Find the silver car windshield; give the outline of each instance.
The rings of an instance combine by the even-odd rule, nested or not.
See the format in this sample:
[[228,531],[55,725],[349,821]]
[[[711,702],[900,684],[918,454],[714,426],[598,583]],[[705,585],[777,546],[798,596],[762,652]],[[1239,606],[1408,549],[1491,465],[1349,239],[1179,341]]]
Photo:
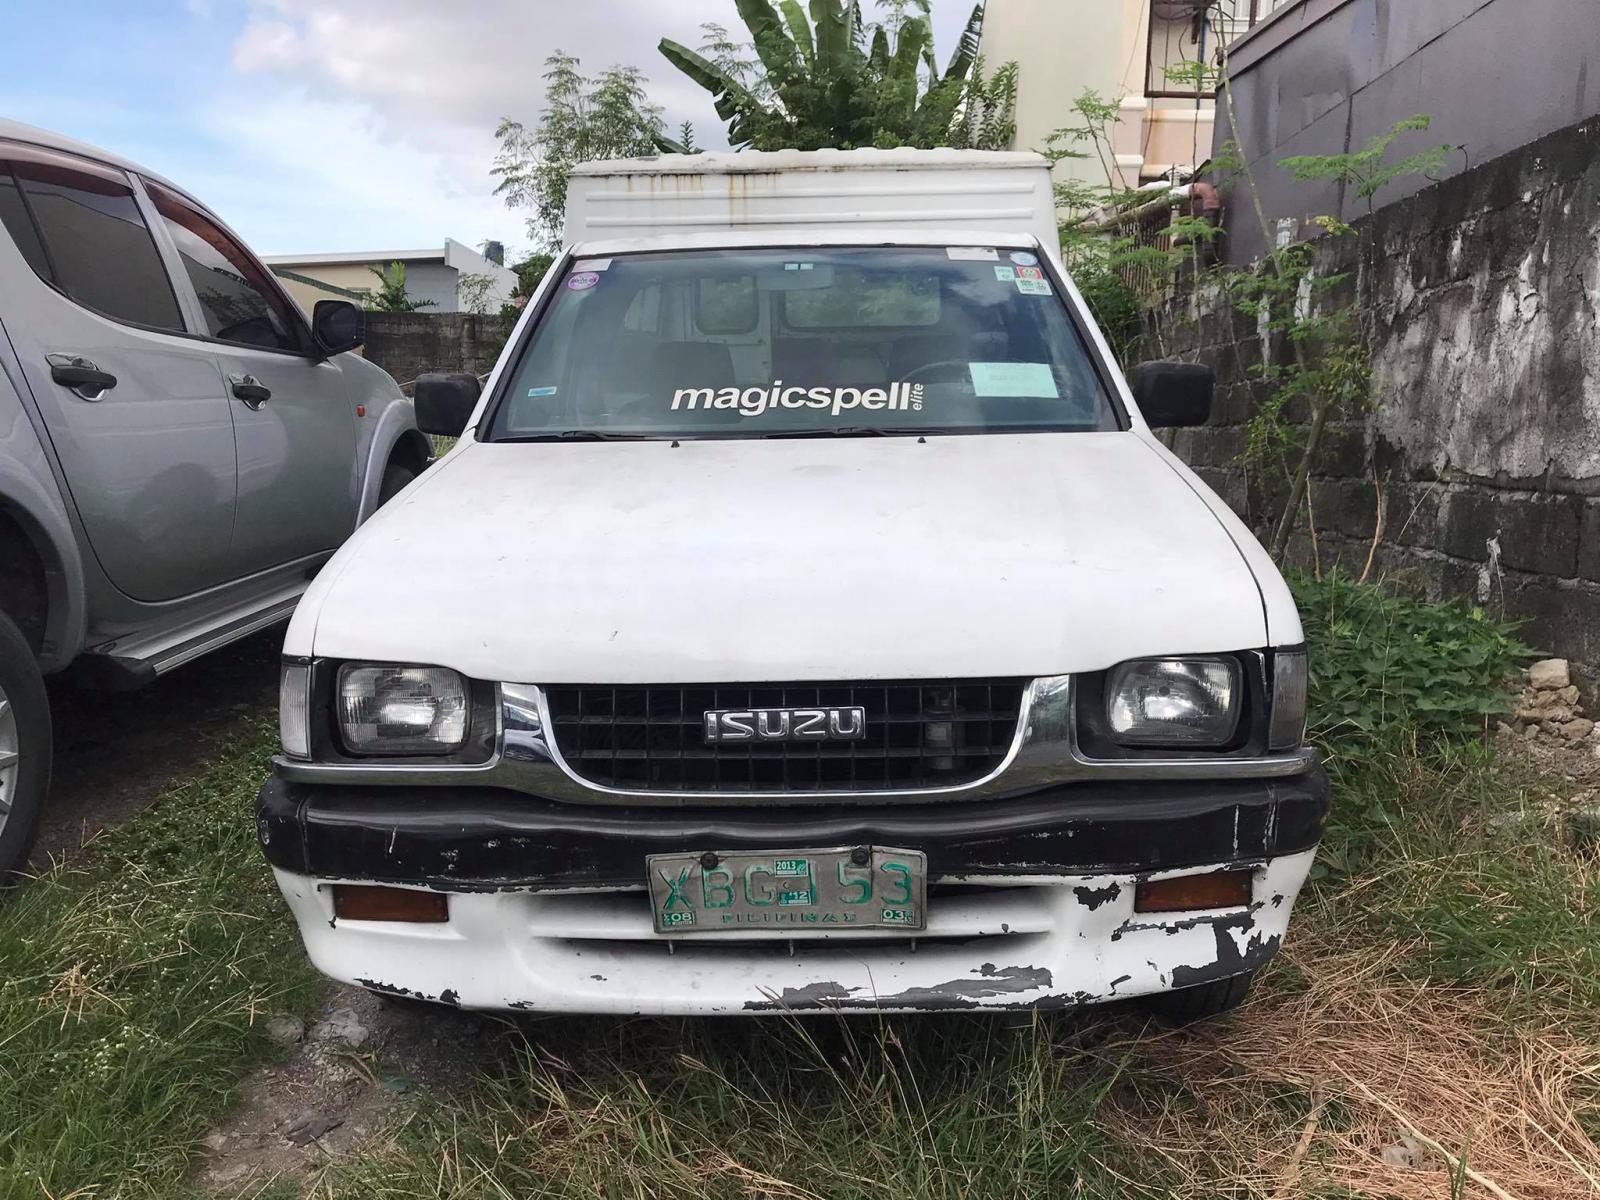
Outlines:
[[488,441],[629,437],[749,437],[1102,430],[1118,428],[1118,416],[1050,274],[1031,252],[981,247],[787,249],[653,253],[575,261],[566,272],[512,370],[487,432]]

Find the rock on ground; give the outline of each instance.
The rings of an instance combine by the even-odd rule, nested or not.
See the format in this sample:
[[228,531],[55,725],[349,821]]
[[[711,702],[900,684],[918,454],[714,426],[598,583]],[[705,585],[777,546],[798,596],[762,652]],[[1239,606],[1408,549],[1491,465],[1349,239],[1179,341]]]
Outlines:
[[1530,686],[1537,690],[1558,690],[1568,687],[1571,683],[1569,665],[1566,659],[1547,659],[1532,664],[1528,669],[1528,681]]

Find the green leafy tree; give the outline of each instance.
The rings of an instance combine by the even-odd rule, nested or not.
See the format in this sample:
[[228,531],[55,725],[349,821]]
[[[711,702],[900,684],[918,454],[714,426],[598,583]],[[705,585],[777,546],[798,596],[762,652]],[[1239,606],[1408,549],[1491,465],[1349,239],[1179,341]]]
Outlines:
[[584,76],[579,59],[558,50],[546,60],[546,107],[535,129],[506,117],[495,131],[500,148],[490,173],[501,180],[495,190],[509,206],[532,208],[533,214],[528,223],[529,235],[546,248],[559,245],[565,214],[567,179],[572,167],[583,162],[651,154],[664,147],[678,148],[667,140],[660,108],[648,102],[643,74],[635,67],[613,66],[595,79]]
[[407,276],[405,264],[396,260],[384,268],[373,266],[368,268],[370,272],[379,282],[379,286],[368,298],[365,305],[369,310],[389,312],[411,312],[434,306],[434,301],[414,300],[407,293]]
[[951,147],[994,150],[1011,147],[1015,137],[1018,76],[1018,64],[1014,61],[1006,63],[986,78],[984,60],[980,55],[974,62],[965,94],[951,126],[949,141]]
[[488,314],[490,309],[490,296],[494,288],[495,280],[491,274],[464,272],[458,278],[458,295],[463,311],[473,315],[482,316]]
[[519,279],[511,294],[512,303],[519,307],[531,297],[554,261],[554,257],[551,253],[541,251],[530,254],[520,261],[513,264],[512,269]]
[[[888,1],[888,21],[869,23],[863,19],[860,0],[810,0],[809,16],[798,0],[735,0],[739,14],[749,32],[755,62],[743,58],[742,48],[724,33],[697,51],[665,38],[659,45],[664,57],[712,95],[718,116],[726,122],[731,143],[760,150],[915,146],[926,147],[953,145],[982,31],[984,5],[975,6],[957,48],[942,73],[936,65],[928,0]],[[967,144],[976,144],[969,126]]]

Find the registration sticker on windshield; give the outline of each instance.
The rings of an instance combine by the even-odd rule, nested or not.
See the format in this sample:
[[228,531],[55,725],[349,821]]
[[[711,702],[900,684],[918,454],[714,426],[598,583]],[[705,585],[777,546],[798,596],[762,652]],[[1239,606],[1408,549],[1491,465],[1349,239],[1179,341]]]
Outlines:
[[558,394],[558,388],[555,386],[542,386],[528,389],[527,394],[528,398],[546,398]]
[[599,275],[591,271],[574,273],[567,281],[567,287],[571,290],[579,291],[593,288],[599,281]]
[[997,281],[1006,282],[1013,282],[1017,277],[1017,268],[1013,266],[995,265],[994,270]]
[[957,261],[996,261],[998,257],[998,252],[995,248],[971,247],[948,247],[947,254],[949,259]]
[[1044,280],[1024,279],[1017,279],[1016,288],[1020,293],[1039,296],[1048,296],[1052,294],[1049,282]]
[[1051,365],[1042,363],[986,362],[971,362],[969,367],[975,394],[981,398],[994,397],[1059,399],[1059,392]]

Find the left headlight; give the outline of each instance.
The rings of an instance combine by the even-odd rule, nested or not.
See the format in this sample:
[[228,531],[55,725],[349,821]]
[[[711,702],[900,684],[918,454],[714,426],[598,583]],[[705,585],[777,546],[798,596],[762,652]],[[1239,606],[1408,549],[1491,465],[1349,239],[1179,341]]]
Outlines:
[[1131,746],[1164,746],[1176,748],[1221,747],[1232,739],[1238,724],[1242,693],[1239,665],[1227,657],[1151,659],[1124,663],[1112,670],[1106,691],[1106,713],[1112,738],[1120,744]]
[[462,675],[443,667],[347,664],[340,668],[337,679],[337,710],[341,737],[347,751],[357,754],[410,755],[443,754],[459,749],[466,739],[469,711],[468,688]]

